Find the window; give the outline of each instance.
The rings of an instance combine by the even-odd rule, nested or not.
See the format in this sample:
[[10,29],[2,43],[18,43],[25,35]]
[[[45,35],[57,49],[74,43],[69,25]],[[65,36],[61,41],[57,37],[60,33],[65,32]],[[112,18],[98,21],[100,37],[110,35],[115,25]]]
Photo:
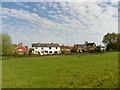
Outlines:
[[48,51],[45,51],[45,53],[48,53]]
[[49,51],[49,53],[52,53],[52,51]]
[[35,47],[35,49],[38,49],[38,47]]
[[54,51],[54,53],[57,53],[57,51]]
[[23,51],[23,49],[19,49],[19,51]]
[[44,49],[44,47],[41,47],[41,49]]
[[51,47],[48,48],[51,49]]
[[56,48],[57,50],[57,47]]

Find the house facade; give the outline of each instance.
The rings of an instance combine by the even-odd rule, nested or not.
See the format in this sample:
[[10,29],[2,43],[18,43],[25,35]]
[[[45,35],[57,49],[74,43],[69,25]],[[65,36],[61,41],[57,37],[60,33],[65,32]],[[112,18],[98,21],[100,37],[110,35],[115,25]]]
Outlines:
[[25,46],[19,45],[15,48],[15,52],[19,54],[24,54],[28,53],[28,46]]
[[93,51],[96,49],[96,44],[94,43],[87,43],[86,46],[86,48],[88,52]]
[[45,55],[50,54],[60,54],[61,50],[60,52],[60,48],[59,44],[52,43],[48,44],[40,43],[35,43],[33,44],[32,45],[33,50],[32,53],[35,54]]
[[102,51],[106,51],[106,47],[102,46],[101,46],[100,50]]
[[97,52],[101,52],[106,51],[106,47],[99,45],[100,46],[96,46],[96,50]]
[[71,52],[71,51],[73,48],[73,46],[63,46],[65,45],[61,46],[60,45],[61,53],[66,54],[72,53]]
[[74,44],[74,48],[77,49],[77,52],[82,53],[80,52],[86,51],[86,46],[83,44]]

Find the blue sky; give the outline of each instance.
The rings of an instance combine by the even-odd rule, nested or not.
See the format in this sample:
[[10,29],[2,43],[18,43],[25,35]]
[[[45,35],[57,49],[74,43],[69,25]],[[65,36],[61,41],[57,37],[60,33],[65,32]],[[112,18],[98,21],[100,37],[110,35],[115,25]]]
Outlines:
[[25,45],[31,46],[31,43],[38,43],[36,42],[44,43],[48,43],[52,42],[62,44],[68,45],[72,45],[78,43],[83,43],[86,41],[92,42],[96,42],[98,44],[102,44],[102,39],[105,34],[109,32],[118,32],[118,6],[117,2],[87,2],[89,3],[83,2],[3,2],[2,5],[2,32],[4,33],[8,33],[12,38],[12,43],[16,43],[17,44],[21,42]]

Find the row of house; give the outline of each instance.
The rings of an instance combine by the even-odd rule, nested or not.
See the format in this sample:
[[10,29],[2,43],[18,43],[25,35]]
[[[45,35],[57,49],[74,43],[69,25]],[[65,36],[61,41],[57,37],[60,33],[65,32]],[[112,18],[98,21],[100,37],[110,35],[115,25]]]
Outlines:
[[[74,53],[78,52],[76,53],[87,52],[88,51],[89,52],[94,50],[98,48],[99,47],[100,52],[101,51],[105,51],[105,47],[101,46],[97,46],[96,45],[95,43],[79,44],[75,44],[72,46],[66,46],[64,45],[60,46],[59,44],[55,43],[34,43],[33,42],[32,46],[31,50],[32,48],[32,53],[35,54],[45,55],[50,54],[58,54],[62,53],[66,54],[70,53]],[[23,54],[24,53],[28,53],[29,50],[27,46],[18,45],[15,49],[16,53]]]

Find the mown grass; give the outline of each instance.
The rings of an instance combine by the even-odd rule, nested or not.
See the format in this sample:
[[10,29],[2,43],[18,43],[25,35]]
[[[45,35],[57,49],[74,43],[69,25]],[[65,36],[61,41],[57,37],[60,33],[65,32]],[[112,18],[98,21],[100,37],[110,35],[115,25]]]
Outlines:
[[24,58],[16,58],[5,60],[3,60],[3,74],[3,84],[2,82],[3,88],[117,88],[118,86],[118,53],[116,52],[110,52],[112,53],[107,53],[95,55],[86,55],[60,56],[50,56],[44,57]]

